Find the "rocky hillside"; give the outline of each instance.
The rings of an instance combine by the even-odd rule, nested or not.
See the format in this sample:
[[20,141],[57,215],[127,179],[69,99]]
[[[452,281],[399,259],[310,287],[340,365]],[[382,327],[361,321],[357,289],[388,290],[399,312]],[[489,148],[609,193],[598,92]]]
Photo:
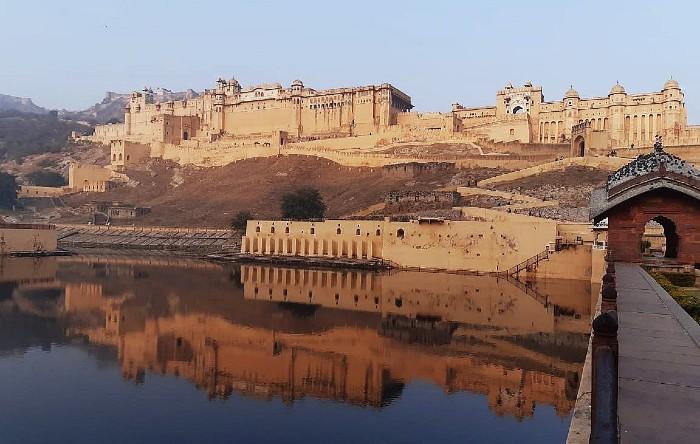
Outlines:
[[16,111],[26,113],[46,114],[49,111],[33,103],[32,99],[28,98],[17,97],[9,95],[0,94],[0,111]]
[[84,132],[89,131],[90,127],[77,122],[60,119],[54,110],[46,114],[26,113],[13,110],[0,111],[0,160],[21,159],[26,156],[35,154],[57,152],[65,148],[72,131]]

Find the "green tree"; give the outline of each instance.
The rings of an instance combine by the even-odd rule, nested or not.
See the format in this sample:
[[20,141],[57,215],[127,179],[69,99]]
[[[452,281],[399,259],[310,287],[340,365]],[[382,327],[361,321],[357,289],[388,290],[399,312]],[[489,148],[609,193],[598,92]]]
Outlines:
[[301,188],[293,192],[285,193],[282,197],[281,209],[282,217],[286,219],[302,220],[307,219],[321,219],[325,216],[326,206],[320,193],[317,189],[309,188]]
[[239,230],[245,230],[248,220],[253,218],[252,213],[246,210],[242,210],[237,213],[234,217],[231,222],[231,228]]
[[27,179],[34,185],[38,186],[55,187],[60,187],[66,185],[67,183],[63,175],[55,172],[43,170],[39,170],[31,172],[27,175]]
[[17,195],[18,187],[15,176],[11,174],[3,172],[0,172],[0,208],[11,209],[17,202]]

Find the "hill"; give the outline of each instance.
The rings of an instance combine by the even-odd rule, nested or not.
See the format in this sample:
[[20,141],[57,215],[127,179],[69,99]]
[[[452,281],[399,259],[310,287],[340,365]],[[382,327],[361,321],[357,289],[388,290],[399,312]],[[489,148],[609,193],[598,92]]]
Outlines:
[[17,160],[29,155],[43,153],[60,151],[65,147],[72,131],[85,132],[91,130],[89,126],[77,122],[58,119],[56,111],[45,114],[27,113],[14,110],[0,111],[0,159],[7,160]]
[[33,103],[32,99],[28,98],[17,97],[9,95],[0,94],[0,112],[5,111],[14,111],[26,113],[47,114],[48,110]]
[[[315,157],[294,155],[276,157],[247,159],[221,167],[207,168],[182,168],[170,162],[152,161],[147,170],[129,172],[130,177],[140,183],[137,187],[122,186],[104,193],[83,193],[65,198],[66,204],[73,207],[95,200],[106,201],[123,201],[152,208],[152,212],[135,222],[140,225],[197,226],[227,226],[238,210],[249,210],[257,218],[279,218],[281,198],[284,193],[303,187],[311,187],[319,189],[328,208],[327,213],[328,218],[346,216],[384,201],[384,197],[389,191],[401,189],[432,190],[446,186],[460,173],[456,170],[437,171],[413,177],[386,174],[383,168],[364,168],[342,166],[329,160]],[[484,177],[495,175],[498,171],[485,169],[474,173]],[[83,217],[75,222],[85,222],[87,218]]]

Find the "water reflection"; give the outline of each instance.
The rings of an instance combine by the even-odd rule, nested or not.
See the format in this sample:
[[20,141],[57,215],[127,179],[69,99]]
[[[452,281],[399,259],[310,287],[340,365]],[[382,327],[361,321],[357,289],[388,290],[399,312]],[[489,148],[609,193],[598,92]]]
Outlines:
[[538,404],[551,405],[562,417],[572,410],[586,348],[591,310],[590,283],[546,281],[528,288],[494,277],[401,271],[381,274],[363,271],[311,270],[244,265],[237,267],[166,257],[79,256],[43,259],[18,258],[0,260],[0,353],[20,353],[30,346],[46,346],[82,338],[90,344],[111,347],[124,377],[137,383],[147,383],[149,373],[171,375],[188,379],[212,398],[228,398],[234,393],[262,399],[280,398],[289,404],[306,396],[381,409],[400,397],[407,384],[421,380],[440,386],[445,394],[466,391],[486,396],[492,412],[521,419],[534,415]]

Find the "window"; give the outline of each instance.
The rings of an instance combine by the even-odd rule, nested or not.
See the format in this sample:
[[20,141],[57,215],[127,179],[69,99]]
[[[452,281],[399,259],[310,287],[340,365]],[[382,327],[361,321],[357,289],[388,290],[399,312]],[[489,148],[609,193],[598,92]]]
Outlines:
[[275,232],[275,228],[273,225],[270,229],[270,233],[274,234]]
[[260,226],[257,226],[255,231],[257,232],[255,233],[259,233],[260,231]]
[[400,228],[402,229],[398,229],[396,234],[397,238],[402,239],[404,238],[405,234],[404,229]]
[[360,228],[357,228],[356,231],[356,235],[359,235],[357,236],[361,235],[361,231]]
[[342,233],[341,228],[337,228],[336,233],[338,235],[340,235]]
[[311,227],[310,232],[310,234],[315,234],[315,228],[313,227]]
[[376,231],[376,236],[380,236],[381,235],[381,231],[382,230],[378,229]]

